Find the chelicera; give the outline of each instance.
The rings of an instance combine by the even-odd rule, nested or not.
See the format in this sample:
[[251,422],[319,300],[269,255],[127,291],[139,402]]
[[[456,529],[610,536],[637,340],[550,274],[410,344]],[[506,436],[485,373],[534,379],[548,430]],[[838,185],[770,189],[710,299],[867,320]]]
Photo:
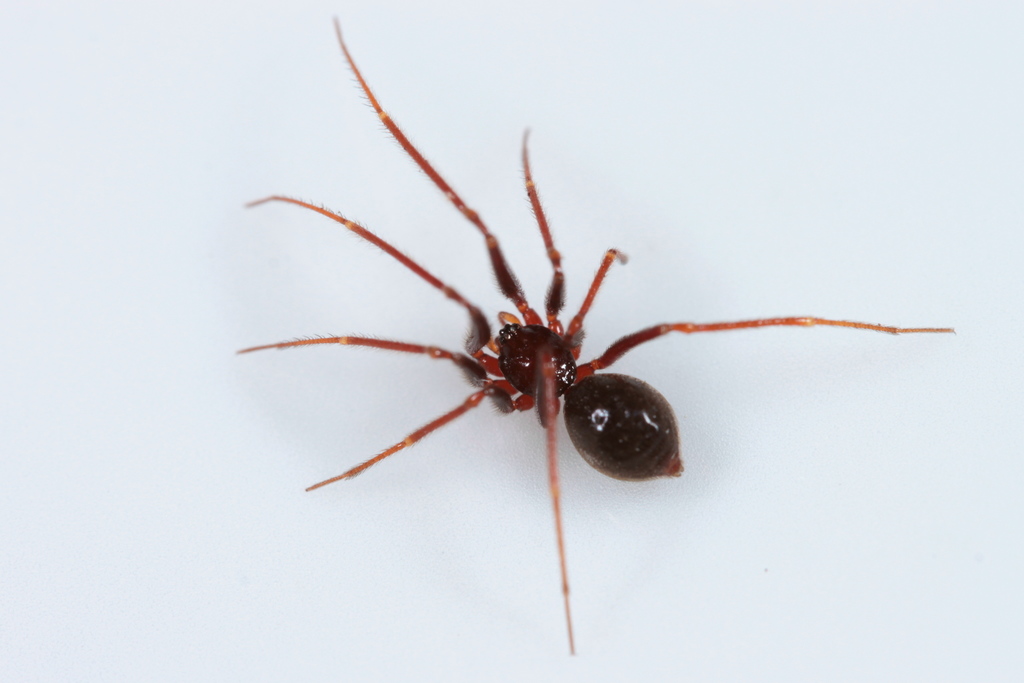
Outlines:
[[814,317],[787,317],[701,324],[686,322],[660,324],[623,336],[598,356],[580,364],[584,320],[612,264],[627,260],[616,248],[606,251],[578,311],[565,328],[560,318],[565,300],[565,282],[561,261],[533,180],[527,148],[528,134],[522,140],[522,162],[526,190],[553,272],[542,316],[530,306],[495,237],[475,210],[471,209],[415,147],[379,103],[345,45],[337,19],[334,27],[340,47],[365,96],[390,134],[451,203],[482,235],[499,289],[519,313],[499,312],[500,329],[495,336],[485,315],[466,298],[389,243],[341,214],[291,197],[275,195],[249,203],[249,207],[275,201],[294,204],[326,216],[376,246],[467,311],[471,322],[464,353],[413,343],[352,336],[308,338],[242,349],[239,353],[325,344],[361,346],[421,355],[452,362],[476,389],[459,405],[363,463],[309,487],[309,491],[355,476],[458,418],[489,398],[501,413],[535,410],[546,433],[547,460],[570,652],[575,653],[569,597],[557,461],[557,415],[561,410],[571,441],[586,461],[604,474],[628,481],[679,476],[683,471],[676,418],[666,398],[639,378],[602,372],[635,347],[673,331],[685,334],[775,326],[837,326],[897,334],[953,332],[951,328],[905,328]]

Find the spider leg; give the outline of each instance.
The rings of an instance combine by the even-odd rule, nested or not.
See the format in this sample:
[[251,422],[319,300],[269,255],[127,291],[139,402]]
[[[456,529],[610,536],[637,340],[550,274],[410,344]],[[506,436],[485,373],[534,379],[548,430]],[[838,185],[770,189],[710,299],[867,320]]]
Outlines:
[[615,249],[609,249],[605,254],[590,286],[581,308],[571,321],[564,337],[572,343],[575,349],[580,345],[572,341],[574,337],[582,328],[584,318],[588,312],[601,285],[612,263],[617,260],[624,265],[628,260],[626,255]]
[[653,326],[623,337],[614,343],[598,358],[578,367],[577,378],[586,377],[596,371],[607,367],[636,346],[671,332],[680,332],[684,334],[775,326],[832,326],[871,330],[897,335],[912,333],[955,333],[954,328],[904,328],[859,322],[836,320],[812,317],[784,317],[732,322],[698,324],[686,322]]
[[369,102],[388,131],[409,156],[457,209],[478,229],[484,238],[499,287],[504,296],[514,303],[530,324],[541,324],[541,318],[528,304],[520,284],[506,261],[497,239],[488,229],[476,211],[470,208],[416,148],[389,115],[383,109],[355,63],[344,42],[339,21],[335,17],[334,24],[338,41],[347,62]]
[[565,293],[564,282],[564,276],[561,265],[561,254],[554,246],[549,226],[533,179],[529,161],[528,146],[529,130],[525,130],[522,145],[522,159],[526,191],[553,269],[553,278],[545,299],[546,314],[549,329],[557,334],[562,335],[562,327],[557,315],[564,306]]
[[559,558],[563,599],[567,626],[570,654],[575,655],[574,639],[570,606],[568,577],[561,511],[559,476],[558,468],[557,417],[560,406],[556,388],[554,361],[550,348],[540,350],[538,361],[539,372],[537,398],[538,413],[546,432],[546,439],[549,482],[549,488],[553,506],[556,536]]
[[497,357],[487,354],[482,349],[474,354],[473,353],[473,358],[477,360],[485,369],[487,373],[501,379],[504,376],[500,369]]
[[474,359],[462,353],[452,352],[436,347],[381,339],[351,336],[318,337],[258,346],[243,349],[237,352],[239,354],[274,348],[280,349],[321,344],[333,344],[358,346],[409,353],[429,355],[433,359],[449,359],[464,373],[471,383],[477,386],[483,386],[487,376],[487,370]]
[[493,386],[488,386],[472,394],[460,405],[413,432],[404,439],[364,462],[339,475],[320,482],[308,487],[305,491],[311,491],[341,480],[353,478],[365,470],[391,455],[414,444],[429,434],[437,430],[478,406],[487,395],[495,395],[502,401],[500,394],[505,394],[504,399],[511,403],[511,398],[502,390]]
[[252,207],[273,201],[289,203],[314,211],[339,223],[353,233],[376,246],[399,262],[446,296],[465,308],[470,315],[472,327],[466,342],[466,349],[472,354],[484,346],[490,338],[490,329],[486,318],[478,307],[470,303],[457,292],[393,246],[364,227],[335,212],[304,201],[288,197],[275,195],[248,203],[246,207]]

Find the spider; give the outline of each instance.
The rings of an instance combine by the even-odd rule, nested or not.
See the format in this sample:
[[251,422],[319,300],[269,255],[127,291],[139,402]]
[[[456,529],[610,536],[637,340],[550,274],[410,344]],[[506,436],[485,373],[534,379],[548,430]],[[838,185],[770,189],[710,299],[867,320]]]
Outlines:
[[487,319],[477,306],[382,238],[338,213],[295,198],[275,194],[247,204],[251,207],[275,201],[293,204],[325,215],[395,259],[469,313],[470,325],[463,353],[420,344],[353,336],[306,338],[242,349],[238,353],[326,344],[351,345],[427,356],[452,362],[476,389],[462,403],[361,464],[309,487],[307,492],[355,476],[476,408],[486,397],[504,414],[535,409],[546,434],[547,461],[570,655],[575,653],[557,462],[557,415],[561,410],[572,443],[586,461],[602,473],[625,481],[680,476],[683,470],[675,413],[663,395],[642,380],[619,374],[601,373],[633,348],[665,334],[677,332],[685,334],[775,326],[836,326],[897,334],[954,332],[952,328],[907,328],[803,316],[710,323],[677,322],[655,325],[622,337],[594,359],[580,364],[585,318],[613,262],[626,263],[626,256],[616,249],[607,249],[578,311],[566,328],[559,317],[564,305],[565,285],[560,253],[556,248],[533,180],[528,153],[528,130],[522,138],[522,160],[525,188],[554,273],[545,298],[544,318],[530,306],[497,241],[475,209],[471,209],[410,141],[379,103],[344,42],[337,18],[333,24],[340,48],[362,91],[388,132],[442,193],[483,236],[499,289],[519,313],[501,312],[496,316],[501,329],[493,336]]

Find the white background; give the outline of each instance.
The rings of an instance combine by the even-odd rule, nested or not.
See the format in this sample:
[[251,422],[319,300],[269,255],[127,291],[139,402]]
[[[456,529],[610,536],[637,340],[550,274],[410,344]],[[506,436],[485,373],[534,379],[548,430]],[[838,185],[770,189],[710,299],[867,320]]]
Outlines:
[[[476,3],[170,3],[6,3],[0,13],[0,680],[1018,680],[1024,675],[1022,293],[1024,289],[1024,17],[1019,4],[966,2],[722,3],[508,3],[485,10]],[[302,488],[363,460],[461,401],[470,391],[450,365],[423,358],[332,346],[238,357],[235,349],[314,333],[359,333],[459,348],[466,315],[402,268],[320,216],[284,204],[245,210],[242,203],[276,191],[322,202],[373,228],[492,313],[511,307],[494,290],[480,238],[388,139],[351,81],[332,34],[331,16],[341,17],[351,49],[387,108],[497,233],[537,307],[551,272],[522,192],[518,154],[521,131],[531,125],[534,169],[565,263],[573,312],[605,248],[621,247],[631,264],[613,269],[588,321],[587,358],[623,334],[654,323],[811,314],[901,325],[955,325],[958,335],[897,337],[843,329],[776,329],[662,338],[630,353],[614,369],[650,381],[672,401],[680,421],[686,472],[681,479],[634,485],[606,479],[584,464],[561,434],[565,521],[579,657],[567,657],[541,433],[532,414],[498,417],[486,406],[355,480],[308,494]]]

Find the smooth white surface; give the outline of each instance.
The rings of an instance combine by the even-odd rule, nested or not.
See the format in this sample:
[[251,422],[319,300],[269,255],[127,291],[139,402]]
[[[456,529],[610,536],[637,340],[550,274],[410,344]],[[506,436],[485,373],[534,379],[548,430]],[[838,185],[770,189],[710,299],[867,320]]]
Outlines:
[[[693,3],[671,10],[658,3],[515,3],[496,10],[465,4],[314,3],[15,6],[0,8],[0,292],[0,402],[0,680],[1020,680],[1024,601],[1022,409],[1024,166],[1024,16],[1016,3]],[[614,368],[654,383],[673,403],[683,428],[684,478],[641,485],[611,481],[587,468],[562,435],[565,519],[579,657],[567,658],[541,434],[532,415],[500,417],[483,408],[356,480],[306,495],[303,487],[359,462],[462,400],[469,391],[451,367],[422,358],[331,347],[234,357],[240,347],[318,333],[360,333],[459,347],[465,314],[398,266],[319,216],[283,205],[244,211],[242,203],[276,191],[322,202],[366,223],[491,312],[510,307],[494,292],[480,240],[381,131],[340,59],[329,20],[341,16],[350,47],[387,108],[497,233],[537,307],[550,273],[522,191],[517,147],[524,126],[531,125],[534,169],[567,270],[571,315],[605,248],[621,247],[632,261],[614,269],[589,318],[587,357],[626,333],[657,322],[813,314],[904,325],[955,325],[958,335],[893,337],[859,331],[779,329],[665,338],[634,351]]]

